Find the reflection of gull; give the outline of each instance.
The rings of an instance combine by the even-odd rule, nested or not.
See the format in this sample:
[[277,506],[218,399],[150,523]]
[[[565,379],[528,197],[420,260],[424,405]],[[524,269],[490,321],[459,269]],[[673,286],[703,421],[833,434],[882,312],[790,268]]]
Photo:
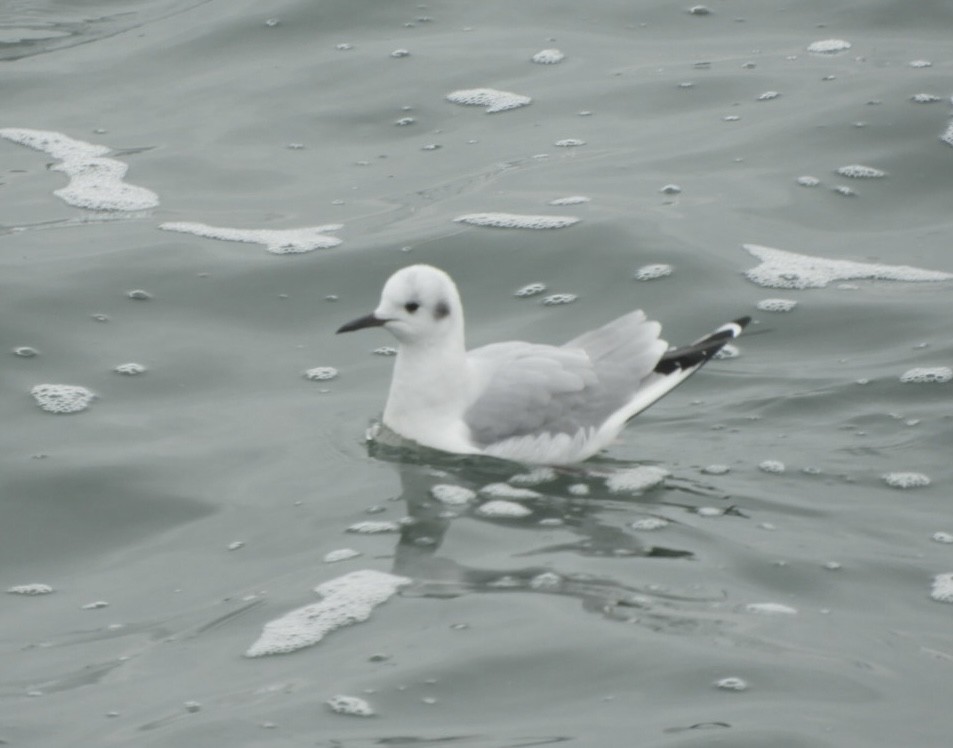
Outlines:
[[447,273],[424,264],[398,270],[386,283],[377,310],[338,329],[340,333],[373,326],[385,326],[400,342],[383,421],[390,429],[422,445],[449,452],[486,455],[529,463],[568,464],[587,459],[613,441],[631,419],[686,379],[742,331],[749,317],[726,324],[691,345],[671,350],[660,337],[660,323],[647,320],[642,311],[634,311],[558,347],[514,341],[489,345],[470,351],[465,350],[463,311],[457,287]]

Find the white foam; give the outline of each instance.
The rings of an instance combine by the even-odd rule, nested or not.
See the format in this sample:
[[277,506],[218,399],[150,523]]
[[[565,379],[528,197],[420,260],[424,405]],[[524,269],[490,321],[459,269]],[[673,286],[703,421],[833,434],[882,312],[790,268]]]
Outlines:
[[515,502],[501,499],[497,499],[485,503],[478,507],[477,512],[481,516],[489,518],[520,518],[525,517],[531,514],[531,510],[524,506]]
[[375,716],[376,712],[367,701],[359,697],[346,695],[335,695],[325,702],[333,712],[350,716],[366,717]]
[[748,689],[748,685],[746,681],[739,677],[726,677],[716,681],[715,685],[718,689],[733,691],[743,691]]
[[146,367],[140,364],[132,362],[121,364],[114,368],[114,372],[128,376],[134,376],[142,374],[146,371]]
[[450,484],[435,484],[430,490],[433,497],[442,503],[453,506],[466,504],[476,498],[476,492],[464,487]]
[[942,531],[936,531],[930,538],[935,542],[945,544],[953,544],[953,533]]
[[845,185],[837,185],[832,188],[832,191],[835,193],[845,197],[854,197],[857,193],[851,188]]
[[760,94],[757,98],[758,101],[763,101],[772,100],[778,98],[781,94],[776,91],[771,90]]
[[812,53],[831,54],[842,52],[851,48],[851,44],[845,40],[839,39],[828,39],[813,42],[807,46],[807,51]]
[[775,298],[770,298],[759,301],[756,305],[758,309],[762,311],[782,313],[792,311],[796,306],[798,302],[794,300]]
[[953,146],[953,123],[951,123],[940,137],[940,140],[944,142],[949,145]]
[[554,146],[571,148],[572,147],[578,147],[586,144],[586,141],[576,138],[566,138],[554,142]]
[[923,92],[925,93],[919,93],[912,96],[911,99],[913,102],[922,104],[929,103],[934,103],[939,101],[942,99],[940,97],[935,95]]
[[279,255],[288,254],[298,254],[338,246],[343,242],[340,238],[325,235],[341,229],[343,224],[331,224],[293,229],[242,229],[222,227],[215,227],[200,223],[188,222],[165,222],[158,227],[163,230],[188,233],[201,237],[227,241],[264,244],[268,252]]
[[541,494],[528,488],[520,488],[503,482],[484,485],[480,490],[481,494],[495,498],[524,500],[541,498]]
[[712,464],[702,468],[701,472],[706,474],[717,475],[723,475],[730,472],[730,467],[723,464]]
[[355,558],[362,555],[359,551],[349,548],[343,548],[327,552],[323,559],[324,563],[336,563]]
[[840,167],[836,169],[836,173],[849,178],[860,179],[871,179],[882,178],[886,176],[886,172],[876,168],[859,164],[851,164]]
[[548,591],[561,589],[563,582],[563,578],[559,575],[553,572],[543,572],[530,579],[529,584],[530,588],[536,590],[544,590]]
[[763,287],[800,289],[825,287],[832,282],[842,280],[866,279],[893,280],[911,282],[931,282],[953,279],[953,273],[925,270],[907,266],[898,266],[829,259],[805,255],[754,244],[744,244],[743,248],[762,261],[760,265],[745,272],[746,278]]
[[508,479],[508,483],[517,486],[534,486],[553,481],[557,476],[556,470],[551,467],[542,466],[525,473],[515,474]]
[[476,213],[461,215],[454,219],[456,222],[465,223],[470,225],[500,228],[547,229],[553,229],[571,226],[579,222],[579,218],[568,216],[529,215],[505,213]]
[[577,294],[566,293],[558,293],[544,297],[540,303],[547,306],[552,306],[568,304],[575,302],[578,298]]
[[682,190],[681,186],[671,183],[672,184],[667,184],[660,188],[658,192],[665,194],[680,194]]
[[5,590],[10,594],[14,594],[30,596],[37,596],[51,594],[54,590],[52,586],[41,583],[30,583],[28,584],[15,585]]
[[889,486],[895,488],[904,489],[928,486],[932,480],[925,474],[914,472],[891,472],[881,476],[882,480]]
[[740,356],[740,349],[736,346],[732,344],[725,344],[722,348],[718,350],[714,357],[717,360],[731,359]]
[[532,102],[531,97],[510,92],[489,88],[478,88],[453,91],[446,96],[447,100],[460,105],[481,106],[485,107],[486,113],[495,113],[507,111],[528,105]]
[[765,615],[793,615],[797,613],[797,609],[783,604],[770,602],[762,603],[751,603],[744,606],[747,612]]
[[91,391],[82,386],[55,384],[41,384],[33,387],[30,391],[40,408],[50,413],[63,414],[80,412],[88,408],[95,396]]
[[535,282],[526,285],[514,292],[514,296],[522,298],[533,296],[544,292],[547,288],[545,284],[539,282]]
[[634,275],[634,279],[640,281],[648,281],[666,277],[672,274],[673,268],[671,265],[660,263],[643,266],[637,269]]
[[925,68],[932,67],[932,62],[927,60],[922,59],[918,59],[908,62],[909,66],[913,68],[920,69]]
[[544,49],[536,53],[531,57],[531,61],[538,64],[556,64],[562,61],[566,57],[559,49],[551,48],[549,49]]
[[808,187],[814,187],[819,185],[821,181],[817,178],[809,175],[805,175],[797,178],[796,182],[801,186]]
[[704,517],[719,517],[724,515],[725,511],[718,507],[702,506],[695,510],[697,515]]
[[153,208],[159,205],[158,195],[148,189],[125,183],[123,179],[129,167],[122,161],[103,157],[111,148],[73,139],[58,132],[16,128],[0,128],[0,137],[45,153],[60,161],[50,169],[66,174],[71,180],[66,187],[55,190],[53,194],[75,207],[99,211],[139,211]]
[[909,370],[900,376],[901,383],[946,383],[953,380],[953,370],[949,367],[917,367]]
[[346,528],[346,532],[354,534],[378,534],[400,532],[400,524],[392,521],[371,521],[369,520],[356,523]]
[[662,483],[670,473],[663,468],[655,466],[639,466],[633,468],[625,469],[614,472],[606,478],[606,484],[609,490],[614,493],[637,493],[654,487]]
[[309,369],[304,373],[304,376],[311,381],[327,381],[336,378],[338,375],[338,371],[336,368],[328,366],[322,366]]
[[556,206],[562,206],[582,204],[590,202],[591,198],[579,195],[569,196],[562,198],[558,198],[550,201],[549,204]]
[[588,485],[584,483],[576,483],[570,485],[567,489],[570,494],[576,496],[588,496],[590,493],[590,489]]
[[931,598],[936,601],[947,603],[953,603],[953,573],[946,573],[936,575],[933,580],[931,592]]
[[402,587],[411,583],[409,578],[366,569],[352,572],[323,583],[314,589],[322,598],[319,602],[296,609],[266,624],[260,637],[245,653],[247,657],[254,657],[292,652],[318,643],[328,633],[339,628],[368,620],[373,609],[388,600]]
[[630,527],[634,530],[641,531],[652,531],[660,529],[669,525],[669,521],[663,518],[655,517],[645,517],[630,523]]

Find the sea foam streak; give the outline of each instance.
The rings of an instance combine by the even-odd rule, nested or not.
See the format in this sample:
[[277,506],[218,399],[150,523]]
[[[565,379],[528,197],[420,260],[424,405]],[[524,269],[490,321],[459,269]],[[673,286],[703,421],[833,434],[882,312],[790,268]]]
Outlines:
[[200,223],[182,222],[166,222],[158,227],[163,230],[190,233],[200,237],[231,241],[262,244],[266,246],[267,251],[274,254],[298,254],[320,249],[335,247],[342,243],[341,239],[325,234],[341,229],[343,224],[331,224],[293,229],[242,229],[222,227],[215,227]]

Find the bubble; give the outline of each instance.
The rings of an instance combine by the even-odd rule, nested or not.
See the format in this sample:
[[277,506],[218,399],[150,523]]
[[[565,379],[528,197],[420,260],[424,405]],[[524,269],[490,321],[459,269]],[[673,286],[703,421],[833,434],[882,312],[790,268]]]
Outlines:
[[763,603],[750,603],[745,606],[745,610],[750,613],[766,615],[793,615],[797,613],[797,609],[783,604],[771,602],[765,602]]
[[582,146],[587,143],[583,140],[575,138],[566,138],[554,142],[554,146],[559,147],[565,147],[569,148]]
[[325,554],[323,558],[324,563],[337,563],[355,558],[361,555],[359,551],[349,548],[344,548],[331,551]]
[[842,569],[842,564],[838,562],[834,561],[827,561],[822,565],[825,570],[833,571],[837,571]]
[[544,292],[547,288],[545,284],[539,282],[535,282],[526,285],[514,292],[514,296],[522,298],[534,296]]
[[354,45],[349,43],[339,43],[335,45],[335,49],[339,51],[349,51],[354,49]]
[[430,490],[433,497],[442,503],[453,506],[466,504],[476,498],[476,492],[464,487],[450,484],[435,484]]
[[905,489],[929,486],[932,480],[924,474],[915,472],[892,472],[881,475],[881,479],[889,486],[894,488]]
[[672,274],[673,268],[671,265],[658,263],[660,264],[652,264],[643,266],[637,269],[634,275],[634,279],[640,281],[648,281],[666,277]]
[[382,346],[377,348],[373,349],[372,353],[375,355],[388,357],[397,355],[397,348],[390,346]]
[[13,354],[20,357],[27,358],[38,356],[39,352],[35,349],[31,347],[27,346],[19,346],[12,349]]
[[477,213],[458,216],[454,221],[471,225],[498,228],[549,229],[564,228],[578,223],[580,219],[575,217],[563,216],[529,215],[504,213]]
[[591,201],[589,197],[578,195],[555,199],[548,202],[550,205],[559,206],[575,205],[587,203]]
[[577,294],[565,293],[557,293],[545,297],[540,301],[544,305],[551,306],[569,304],[575,302],[578,298]]
[[343,224],[331,224],[293,229],[240,229],[224,227],[215,227],[200,223],[182,222],[165,222],[158,227],[163,230],[192,234],[201,237],[227,241],[264,244],[269,253],[281,255],[306,253],[314,250],[334,247],[343,243],[340,238],[325,235],[343,228]]
[[399,523],[391,521],[363,521],[354,524],[346,528],[346,532],[354,534],[379,534],[399,532],[400,528]]
[[748,683],[743,679],[739,677],[726,677],[716,681],[715,685],[718,689],[733,691],[743,691],[748,689]]
[[132,362],[117,365],[113,370],[113,371],[120,374],[128,376],[134,376],[142,374],[146,371],[146,367],[140,364]]
[[806,175],[798,177],[796,181],[798,185],[806,187],[814,187],[820,185],[820,180],[815,177]]
[[80,412],[88,408],[95,396],[91,391],[81,386],[54,384],[41,384],[33,387],[30,391],[40,408],[50,413],[63,414]]
[[540,498],[541,494],[530,489],[513,486],[507,483],[490,483],[481,487],[480,493],[484,495],[496,498],[500,498],[522,500],[528,500]]
[[717,360],[731,359],[740,356],[740,351],[738,347],[732,344],[726,344],[718,351],[717,351],[714,357]]
[[932,67],[932,62],[925,60],[921,59],[917,59],[909,62],[909,66],[916,69],[920,69],[925,68]]
[[410,56],[410,52],[406,49],[401,48],[395,50],[389,55],[394,58],[404,58]]
[[909,370],[900,376],[901,383],[946,383],[953,380],[953,370],[949,367],[917,367]]
[[460,105],[484,106],[487,114],[507,111],[528,105],[533,101],[530,97],[510,92],[487,88],[477,88],[479,89],[458,90],[452,92],[446,96],[447,100]]
[[756,306],[758,310],[770,312],[787,312],[791,311],[796,307],[798,302],[794,300],[775,298],[770,298],[759,301]]
[[849,178],[860,179],[871,179],[882,178],[886,176],[886,172],[872,167],[859,164],[851,164],[837,168],[835,173]]
[[277,27],[280,23],[280,19],[276,18],[270,18],[265,21],[265,25],[268,27]]
[[947,603],[953,603],[953,573],[946,573],[936,575],[933,580],[931,592],[931,598],[936,601]]
[[911,99],[913,102],[923,104],[928,103],[932,103],[940,101],[942,99],[940,97],[932,94],[926,93],[919,93],[912,96]]
[[304,377],[312,381],[325,381],[333,379],[338,376],[338,371],[336,368],[328,366],[322,366],[309,369],[304,373]]
[[660,529],[669,525],[669,521],[663,518],[655,517],[647,517],[634,521],[629,525],[631,529],[639,531],[651,531]]
[[930,538],[935,542],[945,544],[953,544],[953,533],[946,532],[942,531],[939,531],[934,533]]
[[194,713],[199,712],[202,708],[202,704],[197,701],[191,700],[183,703],[183,707],[190,713]]
[[827,39],[813,42],[807,46],[807,51],[813,53],[830,54],[834,54],[845,51],[851,48],[851,44],[845,40],[837,39]]
[[758,468],[764,472],[777,474],[785,472],[785,466],[783,462],[772,460],[766,460],[759,463]]
[[159,205],[158,195],[148,189],[125,183],[123,179],[128,169],[124,162],[102,156],[112,150],[108,147],[96,145],[70,138],[58,132],[13,128],[0,128],[0,137],[46,153],[60,162],[50,168],[65,174],[71,179],[66,187],[55,190],[53,194],[75,207],[99,211],[139,211],[153,208]]
[[290,652],[316,644],[328,633],[339,628],[368,620],[374,608],[386,602],[402,587],[411,583],[411,579],[368,569],[352,572],[320,584],[314,590],[322,599],[318,602],[297,609],[266,624],[260,637],[245,653],[248,658]]
[[763,287],[801,289],[826,287],[829,283],[840,280],[866,279],[893,280],[912,282],[929,282],[953,279],[953,274],[910,267],[837,260],[800,254],[753,244],[743,244],[743,248],[762,261],[760,265],[745,272],[746,278]]
[[727,474],[730,470],[729,466],[721,464],[713,464],[702,468],[702,472],[706,474],[717,475],[722,475]]
[[530,509],[520,504],[511,501],[499,499],[490,501],[483,504],[476,510],[479,515],[489,518],[520,518],[528,516],[532,513]]
[[606,484],[611,493],[637,493],[657,486],[664,482],[665,478],[669,476],[669,472],[661,467],[653,466],[640,466],[632,468],[625,469],[614,472],[606,478]]
[[702,5],[696,5],[688,8],[687,13],[698,16],[704,16],[709,15],[713,12],[706,6]]
[[777,98],[781,95],[778,91],[769,90],[759,95],[757,98],[758,101],[763,101],[772,100]]
[[7,593],[28,596],[37,596],[50,594],[54,592],[53,587],[47,584],[39,583],[29,583],[27,584],[15,585],[7,589]]
[[228,551],[233,551],[241,549],[245,546],[245,541],[234,541],[228,545],[227,548]]
[[672,195],[681,193],[682,189],[679,185],[675,184],[668,184],[659,189],[660,193]]
[[394,125],[402,127],[411,125],[415,124],[417,120],[412,117],[404,117],[395,121]]
[[558,49],[544,49],[532,55],[531,61],[538,64],[550,65],[560,63],[566,56]]
[[540,467],[527,472],[514,475],[508,479],[508,483],[515,486],[533,486],[552,481],[556,479],[557,475],[555,470],[551,467]]
[[846,197],[854,197],[857,193],[851,188],[845,185],[837,185],[832,188],[832,191],[836,194]]

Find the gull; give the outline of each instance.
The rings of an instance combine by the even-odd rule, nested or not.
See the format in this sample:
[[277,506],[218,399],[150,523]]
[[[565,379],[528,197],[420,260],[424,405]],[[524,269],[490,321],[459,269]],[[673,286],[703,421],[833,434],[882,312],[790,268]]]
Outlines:
[[728,323],[687,346],[672,348],[660,338],[661,326],[638,309],[558,346],[515,341],[495,343],[466,351],[463,308],[458,288],[447,272],[420,263],[400,269],[386,281],[377,309],[340,327],[337,333],[382,326],[399,341],[388,398],[383,413],[383,424],[401,436],[426,447],[452,453],[485,455],[523,463],[560,466],[584,461],[615,441],[629,421],[684,381],[741,332],[751,319],[747,316]]

